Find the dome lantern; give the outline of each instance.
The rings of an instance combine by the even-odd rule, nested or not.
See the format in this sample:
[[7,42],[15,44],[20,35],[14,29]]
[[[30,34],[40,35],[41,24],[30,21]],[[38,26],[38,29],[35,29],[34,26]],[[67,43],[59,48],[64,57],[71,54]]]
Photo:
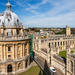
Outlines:
[[9,0],[8,1],[8,3],[6,5],[7,10],[11,10],[11,5],[9,1]]
[[[12,11],[11,10],[11,3],[10,5],[9,0],[8,1],[8,3],[6,5],[6,9],[2,14],[0,17],[0,27],[1,25],[4,26],[5,25],[6,26],[12,26],[10,27],[14,26],[18,26],[17,27],[21,26],[21,23],[19,17]],[[4,25],[2,24],[4,23]]]

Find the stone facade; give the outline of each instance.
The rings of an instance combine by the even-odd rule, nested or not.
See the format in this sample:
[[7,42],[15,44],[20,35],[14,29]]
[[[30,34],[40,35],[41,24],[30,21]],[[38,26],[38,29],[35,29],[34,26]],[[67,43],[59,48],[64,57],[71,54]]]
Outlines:
[[[2,74],[6,74],[10,73],[14,74],[22,71],[26,69],[30,63],[30,38],[27,34],[26,36],[27,33],[24,32],[24,30],[23,26],[20,22],[16,15],[17,14],[15,14],[10,10],[11,8],[11,6],[9,2],[8,2],[7,6],[6,4],[7,8],[4,14],[0,16],[0,23],[1,21],[0,25],[1,23],[0,28],[0,75]],[[13,21],[14,23],[11,22]],[[8,23],[7,21],[8,19]],[[12,25],[13,24],[15,25]]]
[[[71,36],[66,36],[66,35],[51,35],[50,37],[42,39],[42,38],[39,37],[34,38],[34,40],[33,40],[34,42],[33,43],[34,52],[38,52],[43,57],[43,54],[46,57],[47,56],[47,57],[50,56],[50,49],[51,49],[51,47],[53,47],[53,49],[52,50],[54,54],[59,54],[59,51],[63,51],[63,50],[66,50],[66,46],[67,46],[67,44],[70,44],[70,48],[73,49],[75,48],[75,37],[71,35]],[[35,37],[35,36],[34,36]],[[49,54],[49,55],[48,54]],[[48,59],[48,58],[47,58]]]
[[66,65],[63,59],[62,57],[61,59],[61,57],[57,55],[53,55],[52,66],[53,66],[63,73],[65,75],[66,71]]
[[[34,52],[45,59],[50,65],[55,67],[60,70],[63,74],[64,75],[75,75],[75,55],[74,53],[74,56],[72,53],[71,55],[71,50],[73,50],[74,52],[75,53],[75,42],[75,36],[71,34],[71,31],[69,27],[67,25],[66,30],[66,34],[62,35],[50,35],[46,37],[41,37],[41,35],[40,34],[36,36],[34,36],[33,42],[34,40],[33,44]],[[60,57],[59,56],[59,52],[64,50],[67,51],[67,55],[66,62],[64,62],[64,60]]]

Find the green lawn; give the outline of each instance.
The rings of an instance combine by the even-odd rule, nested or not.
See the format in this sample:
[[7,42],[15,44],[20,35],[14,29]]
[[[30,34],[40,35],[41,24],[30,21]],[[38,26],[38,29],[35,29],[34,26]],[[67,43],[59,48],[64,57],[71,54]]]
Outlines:
[[20,74],[18,75],[43,75],[43,73],[38,66],[34,66],[32,67],[27,71]]
[[64,51],[60,51],[59,53],[59,57],[60,56],[66,59],[66,53],[68,52]]
[[71,50],[70,53],[73,54],[74,52],[74,50]]

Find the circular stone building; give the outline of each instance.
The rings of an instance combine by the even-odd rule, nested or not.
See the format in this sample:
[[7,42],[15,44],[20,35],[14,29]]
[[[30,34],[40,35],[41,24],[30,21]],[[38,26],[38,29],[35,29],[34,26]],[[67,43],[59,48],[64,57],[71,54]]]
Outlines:
[[6,9],[0,16],[0,75],[2,74],[6,74],[10,73],[14,74],[18,72],[21,72],[27,68],[29,64],[30,60],[29,51],[30,53],[30,39],[24,32],[23,26],[18,17],[15,13],[12,12],[11,8],[11,4],[8,2],[6,5]]

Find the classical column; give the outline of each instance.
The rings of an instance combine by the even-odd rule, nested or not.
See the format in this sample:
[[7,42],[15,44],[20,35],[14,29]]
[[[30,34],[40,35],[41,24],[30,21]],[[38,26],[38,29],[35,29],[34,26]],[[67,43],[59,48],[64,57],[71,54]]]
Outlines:
[[4,44],[3,48],[4,46],[4,60],[6,60],[6,46]]
[[27,42],[27,54],[29,54],[29,42]]
[[18,52],[17,43],[16,46],[16,52],[15,50],[16,54],[16,60],[17,58],[17,50]]
[[21,59],[23,56],[23,44],[21,44]]
[[3,48],[2,50],[3,46],[1,44],[1,60],[3,60]]
[[13,46],[13,60],[15,57],[15,43]]
[[22,45],[23,49],[23,53],[22,51],[23,54],[23,58],[24,56],[24,44]]
[[24,44],[24,53],[23,53],[25,57],[25,42]]
[[21,31],[21,35],[23,35],[23,29],[21,29],[20,33]]
[[22,44],[22,57],[24,57],[24,44]]
[[23,61],[23,69],[25,69],[25,61]]

